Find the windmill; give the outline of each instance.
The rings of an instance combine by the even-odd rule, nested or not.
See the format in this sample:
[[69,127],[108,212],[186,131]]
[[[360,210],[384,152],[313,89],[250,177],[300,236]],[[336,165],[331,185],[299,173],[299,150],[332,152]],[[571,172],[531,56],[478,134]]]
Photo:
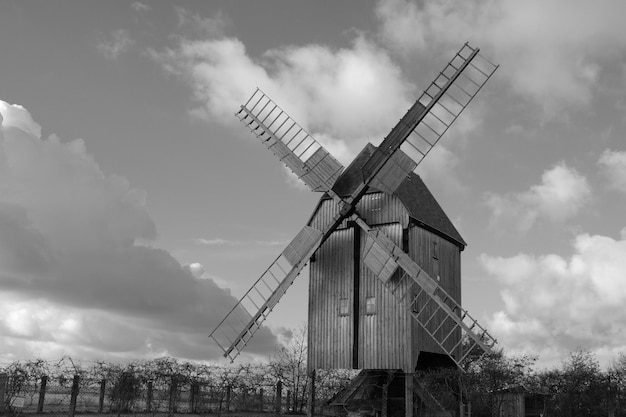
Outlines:
[[[421,351],[442,355],[460,367],[472,351],[489,352],[497,341],[460,305],[460,252],[465,244],[414,170],[498,68],[466,42],[377,147],[368,144],[347,170],[325,149],[261,90],[257,89],[236,115],[269,149],[311,189],[324,194],[310,220],[218,325],[210,335],[231,361],[240,354],[308,262],[312,259],[309,298],[309,368],[401,369],[408,373],[413,373]],[[434,214],[438,221],[423,223],[407,205],[407,201],[417,199],[416,207],[425,205],[440,211]],[[449,267],[426,260],[438,257],[438,250],[452,253]],[[379,324],[368,327],[368,320]]]

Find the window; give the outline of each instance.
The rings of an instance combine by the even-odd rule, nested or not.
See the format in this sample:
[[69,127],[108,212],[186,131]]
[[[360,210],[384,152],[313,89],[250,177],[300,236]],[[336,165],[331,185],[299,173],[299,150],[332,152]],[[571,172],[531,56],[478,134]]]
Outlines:
[[341,316],[345,316],[349,315],[349,307],[348,298],[340,298],[339,302],[339,315]]
[[366,297],[366,314],[376,314],[376,301],[375,297]]
[[433,242],[433,258],[437,260],[439,259],[439,255],[438,246],[437,242]]

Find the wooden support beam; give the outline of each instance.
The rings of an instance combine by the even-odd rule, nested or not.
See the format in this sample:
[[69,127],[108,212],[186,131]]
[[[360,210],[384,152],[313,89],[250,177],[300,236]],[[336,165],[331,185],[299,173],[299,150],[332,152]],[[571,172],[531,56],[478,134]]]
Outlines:
[[405,379],[405,417],[414,417],[414,373],[404,373]]
[[275,413],[277,414],[281,414],[282,412],[282,381],[278,381],[276,386],[275,407]]
[[70,404],[68,415],[70,417],[74,417],[76,409],[77,402],[77,398],[79,393],[80,375],[74,375],[73,380],[71,391]]
[[307,406],[307,417],[315,417],[315,410],[316,388],[315,384],[316,380],[316,372],[313,368],[308,375],[309,381],[308,385],[309,385],[308,397]]
[[38,401],[37,412],[39,414],[43,413],[45,398],[46,389],[48,377],[44,374],[41,378],[41,381],[39,395]]
[[393,380],[395,371],[388,371],[387,378],[385,382],[382,387],[382,391],[381,412],[381,417],[388,417],[388,404],[389,406],[388,390],[389,386]]
[[8,381],[8,374],[6,373],[0,373],[0,414],[4,414],[6,410],[5,403],[5,394]]

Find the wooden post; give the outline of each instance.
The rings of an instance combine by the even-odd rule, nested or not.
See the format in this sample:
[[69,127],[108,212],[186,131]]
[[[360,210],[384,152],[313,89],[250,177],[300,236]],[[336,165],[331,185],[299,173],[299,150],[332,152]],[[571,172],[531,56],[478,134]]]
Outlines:
[[316,379],[316,372],[313,368],[308,375],[309,379],[309,387],[307,405],[307,417],[314,417],[315,413],[315,407],[316,389],[315,385]]
[[98,413],[101,414],[103,413],[104,402],[106,389],[106,380],[102,379],[100,383],[99,401],[98,406]]
[[262,412],[264,411],[264,389],[262,388],[260,388],[259,393],[259,411]]
[[176,399],[177,387],[177,379],[175,375],[174,374],[171,378],[170,390],[169,403],[169,416],[172,417],[176,412],[176,403],[177,397]]
[[5,403],[6,399],[5,396],[6,388],[8,380],[8,375],[5,373],[0,373],[0,414],[4,414],[6,410]]
[[381,417],[388,417],[388,388],[390,383],[392,379],[391,377],[392,373],[388,374],[387,381],[383,384],[382,389],[381,411]]
[[276,387],[275,411],[275,413],[280,414],[282,411],[282,381],[278,381]]
[[414,417],[414,373],[405,373],[405,417]]
[[80,376],[78,375],[74,375],[73,380],[73,384],[72,384],[70,404],[69,413],[68,412],[69,417],[74,417],[76,409],[77,402],[77,398],[79,391]]
[[193,381],[191,384],[190,390],[189,403],[189,410],[190,412],[195,414],[197,410],[197,398],[199,389],[199,385],[197,381]]
[[227,386],[226,395],[226,408],[227,412],[230,411],[231,395],[231,386],[229,385]]
[[152,381],[148,381],[147,386],[146,405],[146,409],[147,413],[152,411],[153,393],[153,383]]
[[40,386],[38,404],[37,409],[37,413],[39,414],[43,413],[44,404],[45,400],[45,395],[47,383],[47,379],[48,379],[46,375],[41,376],[41,382]]

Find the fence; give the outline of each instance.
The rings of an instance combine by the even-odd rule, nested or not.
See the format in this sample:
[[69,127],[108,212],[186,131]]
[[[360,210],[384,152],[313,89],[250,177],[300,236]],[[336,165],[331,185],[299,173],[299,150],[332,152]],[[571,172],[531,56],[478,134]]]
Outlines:
[[[283,413],[306,411],[306,378],[300,378],[300,387],[271,375],[269,366],[254,366],[247,365],[236,367],[183,364],[169,358],[154,361],[130,364],[124,366],[99,362],[77,364],[67,358],[57,362],[38,361],[22,363],[17,362],[0,368],[0,414],[7,412],[11,414],[63,414],[72,417],[76,414],[145,413],[174,415],[184,413],[203,414],[207,413],[254,412]],[[350,382],[351,374],[327,372],[317,379],[315,405],[317,414],[335,414],[326,406],[327,400]]]

